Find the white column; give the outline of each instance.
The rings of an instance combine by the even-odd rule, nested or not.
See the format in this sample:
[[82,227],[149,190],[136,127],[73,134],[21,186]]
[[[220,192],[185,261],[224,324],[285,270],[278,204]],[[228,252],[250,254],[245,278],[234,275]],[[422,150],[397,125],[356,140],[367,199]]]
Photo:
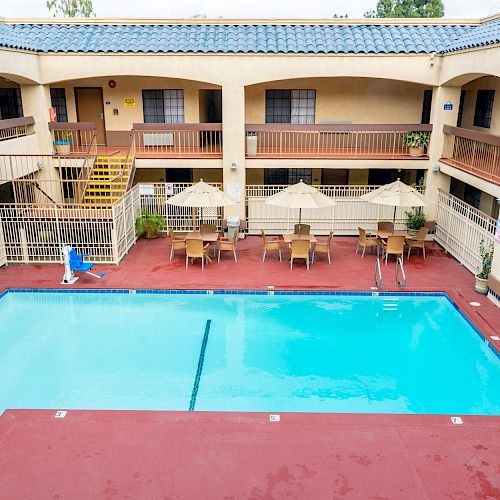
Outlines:
[[50,90],[49,86],[39,85],[21,85],[21,92],[24,116],[33,116],[35,123],[34,128],[38,143],[38,151],[27,151],[28,154],[53,154],[51,134],[48,128],[49,116],[49,108],[51,107]]
[[[427,173],[426,190],[426,195],[436,203],[426,207],[426,212],[428,220],[435,220],[437,211],[438,188],[449,193],[450,181],[450,177],[440,172],[434,172],[433,169],[442,155],[444,142],[443,125],[449,125],[456,126],[460,101],[460,87],[450,87],[442,86],[434,88],[432,101],[431,114],[431,122],[433,126],[429,151],[430,167]],[[452,110],[444,110],[445,103],[451,103],[453,107]]]
[[236,205],[225,208],[225,215],[237,215],[243,219],[245,216],[245,189],[246,185],[245,162],[245,90],[243,85],[231,82],[229,82],[222,87],[223,144],[223,177],[224,189],[229,195],[233,195],[239,191],[239,203]]

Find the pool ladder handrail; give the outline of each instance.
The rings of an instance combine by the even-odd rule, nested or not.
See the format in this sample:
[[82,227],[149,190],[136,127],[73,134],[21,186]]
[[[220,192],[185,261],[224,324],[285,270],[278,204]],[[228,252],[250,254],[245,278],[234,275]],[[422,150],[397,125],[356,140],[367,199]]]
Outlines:
[[[382,276],[380,263],[380,259],[381,258],[377,257],[375,262],[374,269],[374,280],[377,287],[378,288],[380,288],[382,284]],[[378,278],[377,280],[377,276],[378,274]]]
[[[396,270],[395,277],[396,283],[402,286],[402,287],[406,287],[406,277],[404,269],[403,262],[401,257],[398,257],[396,263]],[[399,278],[399,270],[401,270],[401,272],[402,278],[400,282]]]

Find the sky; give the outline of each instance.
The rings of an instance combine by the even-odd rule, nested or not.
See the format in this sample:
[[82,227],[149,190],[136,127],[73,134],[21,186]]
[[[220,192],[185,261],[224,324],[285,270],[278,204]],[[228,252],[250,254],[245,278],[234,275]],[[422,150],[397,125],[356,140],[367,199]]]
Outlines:
[[[205,14],[210,18],[221,16],[225,18],[330,18],[335,14],[347,14],[351,18],[362,17],[364,12],[375,7],[377,0],[231,0],[145,0],[141,1],[105,0],[93,0],[94,10],[98,17],[171,18],[189,18],[196,14]],[[483,17],[500,12],[500,0],[444,0],[445,8],[445,17],[466,18]],[[0,4],[0,17],[49,17],[50,15],[46,7],[46,0],[3,0]]]

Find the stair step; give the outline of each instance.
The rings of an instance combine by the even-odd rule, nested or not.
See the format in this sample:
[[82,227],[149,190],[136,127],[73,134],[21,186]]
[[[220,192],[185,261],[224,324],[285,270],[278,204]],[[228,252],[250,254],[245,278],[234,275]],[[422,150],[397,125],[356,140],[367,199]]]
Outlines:
[[120,196],[110,196],[106,197],[93,195],[87,195],[83,198],[88,201],[93,200],[107,201],[112,200],[118,200],[122,197]]
[[85,192],[92,193],[122,193],[124,192],[124,188],[110,189],[112,188],[99,188],[96,187],[92,188],[88,188]]
[[103,180],[90,180],[88,183],[89,186],[94,186],[92,187],[99,186],[107,187],[111,186],[116,187],[123,186],[127,186],[128,182],[116,182],[116,181],[111,183]]

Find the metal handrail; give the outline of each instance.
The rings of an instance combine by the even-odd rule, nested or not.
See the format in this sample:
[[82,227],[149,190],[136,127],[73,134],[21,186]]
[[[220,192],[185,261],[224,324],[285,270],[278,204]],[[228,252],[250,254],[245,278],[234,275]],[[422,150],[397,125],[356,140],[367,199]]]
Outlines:
[[[398,257],[396,263],[396,283],[404,287],[406,286],[406,277],[403,264],[401,257]],[[402,279],[403,280],[399,281],[399,269],[401,269]]]
[[[377,257],[374,267],[374,280],[377,287],[380,288],[382,284],[382,276],[380,262],[380,258]],[[377,280],[377,276],[378,274],[378,278]]]

